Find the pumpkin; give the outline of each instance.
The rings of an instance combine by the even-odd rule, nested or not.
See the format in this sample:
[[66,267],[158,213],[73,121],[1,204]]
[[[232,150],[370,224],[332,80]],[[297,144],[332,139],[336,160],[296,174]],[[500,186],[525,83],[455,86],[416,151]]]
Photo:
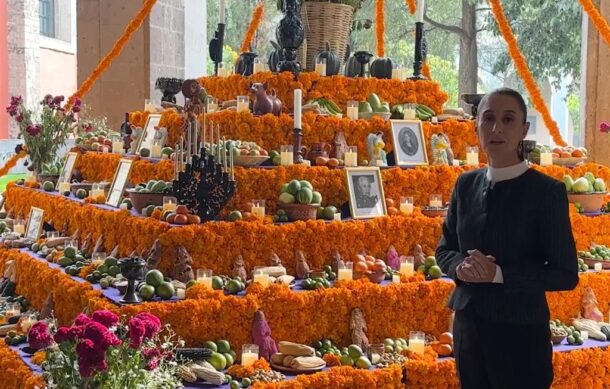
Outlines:
[[329,76],[338,75],[340,68],[340,62],[337,55],[331,51],[329,42],[326,42],[326,50],[318,53],[315,58],[316,64],[321,59],[326,59],[326,75]]
[[378,58],[373,61],[371,65],[370,73],[372,77],[383,79],[392,79],[392,70],[396,64],[391,58],[383,58]]
[[275,48],[274,49],[270,54],[268,60],[268,64],[271,72],[277,72],[278,70],[278,66],[280,62],[282,59],[282,50],[278,43],[274,42],[275,41],[270,41],[271,45]]
[[345,64],[344,71],[344,75],[347,77],[357,77],[359,76],[361,72],[362,66],[356,59],[353,55],[348,58]]
[[244,76],[249,76],[253,74],[254,68],[254,60],[257,56],[257,54],[252,52],[243,52],[239,57],[236,62],[235,67],[235,73]]

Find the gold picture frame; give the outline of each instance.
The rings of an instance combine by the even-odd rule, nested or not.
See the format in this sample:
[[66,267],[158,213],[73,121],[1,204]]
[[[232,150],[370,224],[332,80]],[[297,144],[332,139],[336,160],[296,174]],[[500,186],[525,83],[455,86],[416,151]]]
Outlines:
[[25,233],[25,237],[30,238],[34,240],[38,240],[42,232],[44,222],[43,218],[44,214],[44,210],[40,208],[35,207],[31,207],[28,221],[26,226]]
[[368,219],[387,215],[387,210],[381,174],[379,167],[356,167],[352,168],[345,168],[349,199],[350,212],[353,219]]
[[106,203],[108,205],[118,208],[120,203],[123,192],[128,182],[130,173],[133,165],[133,160],[124,158],[122,158],[119,163],[115,172],[112,183],[108,192]]
[[391,130],[393,146],[393,151],[395,159],[395,165],[401,167],[408,167],[425,165],[429,164],[426,145],[426,140],[422,122],[419,120],[391,120]]
[[139,137],[136,149],[136,153],[139,154],[141,149],[144,148],[151,150],[154,142],[155,132],[155,127],[159,126],[161,119],[162,114],[149,114],[145,125]]
[[63,181],[71,182],[72,175],[76,162],[78,158],[78,152],[68,152],[66,160],[62,167],[59,177],[56,184],[56,189],[59,190],[59,183]]

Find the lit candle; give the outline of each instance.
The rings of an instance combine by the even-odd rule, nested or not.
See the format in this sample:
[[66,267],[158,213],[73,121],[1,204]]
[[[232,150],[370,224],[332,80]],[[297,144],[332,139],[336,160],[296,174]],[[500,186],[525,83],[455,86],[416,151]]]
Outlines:
[[358,120],[358,102],[356,101],[348,101],[347,106],[347,118],[354,120]]
[[124,150],[124,145],[123,141],[113,141],[112,144],[112,152],[116,154],[122,154]]
[[594,270],[597,272],[601,272],[603,268],[603,266],[601,262],[598,262],[594,264]]
[[259,349],[258,345],[250,344],[244,344],[242,347],[241,362],[241,366],[248,367],[254,364],[258,360],[259,356]]
[[424,354],[425,344],[425,334],[422,332],[417,332],[413,331],[410,333],[409,346],[409,350],[418,354]]
[[413,197],[401,197],[400,202],[400,212],[403,214],[412,214],[414,209]]
[[94,199],[98,198],[99,197],[104,197],[105,195],[104,190],[105,189],[97,187],[99,188],[92,189],[90,192],[90,197]]
[[301,123],[302,117],[301,109],[302,107],[302,90],[300,89],[295,89],[294,92],[294,128],[298,129],[302,129],[302,121]]
[[197,269],[197,283],[199,283],[204,285],[210,289],[213,289],[212,282],[212,270]]
[[237,104],[236,108],[237,112],[249,112],[249,100],[248,96],[238,96],[237,99]]
[[475,147],[467,147],[466,158],[466,164],[469,166],[479,166],[479,162],[478,149],[475,145]]
[[553,163],[553,158],[552,153],[547,152],[544,152],[540,153],[540,166],[551,166]]
[[347,150],[344,154],[344,162],[346,167],[356,167],[357,165],[357,146],[348,146]]
[[400,275],[394,274],[393,274],[392,278],[392,282],[396,284],[400,284],[401,282]]
[[280,161],[282,166],[288,166],[293,164],[294,162],[293,145],[283,145],[281,146]]
[[254,74],[264,71],[265,71],[265,64],[263,59],[261,58],[255,58],[254,61],[254,70],[253,68]]
[[259,283],[260,284],[265,287],[267,287],[270,283],[269,275],[261,270],[256,270],[253,275],[253,282]]
[[251,210],[252,215],[257,216],[255,217],[264,218],[265,216],[265,200],[255,200],[251,203],[253,203]]
[[25,224],[22,223],[24,222],[17,223],[19,222],[15,222],[13,228],[13,232],[22,235],[25,233]]
[[171,196],[164,196],[163,201],[163,212],[169,211],[171,212],[175,212],[177,207],[177,200],[175,197]]
[[339,263],[337,275],[337,279],[340,281],[341,280],[352,280],[353,278],[353,262],[346,262],[342,264],[340,263]]
[[423,23],[424,19],[425,1],[423,0],[418,0],[417,4],[416,13],[416,22]]
[[321,58],[316,61],[315,70],[316,73],[323,77],[326,76],[326,60],[325,58]]
[[220,0],[219,5],[219,23],[221,24],[225,24],[225,0]]
[[18,303],[12,303],[7,306],[5,313],[5,319],[7,320],[12,317],[21,315],[21,305]]
[[157,144],[153,144],[151,148],[151,157],[154,158],[161,158],[161,150],[162,150],[161,146]]
[[60,183],[59,181],[58,189],[60,193],[62,193],[69,192],[71,187],[69,182],[65,181],[61,181]]
[[414,272],[414,257],[411,256],[405,257],[404,256],[400,258],[400,265],[399,272],[407,277],[409,277],[413,276]]

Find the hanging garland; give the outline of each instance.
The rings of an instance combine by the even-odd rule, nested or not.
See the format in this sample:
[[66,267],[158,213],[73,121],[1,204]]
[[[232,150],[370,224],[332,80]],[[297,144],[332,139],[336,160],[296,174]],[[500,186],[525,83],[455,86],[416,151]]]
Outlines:
[[385,32],[385,0],[376,0],[376,15],[375,19],[376,23],[376,37],[377,57],[384,57],[385,53],[385,42],[384,38]]
[[432,80],[431,73],[429,66],[427,61],[424,61],[423,64],[422,69],[422,73],[427,79]]
[[542,116],[543,120],[549,131],[555,143],[559,146],[568,146],[561,136],[557,122],[552,118],[547,106],[523,55],[519,48],[518,43],[507,20],[502,6],[500,0],[490,0],[492,11],[497,22],[502,35],[507,44],[509,53],[515,65],[517,71],[524,83],[529,93],[535,108]]
[[81,85],[77,91],[70,97],[67,103],[67,107],[71,107],[77,97],[83,99],[85,95],[89,92],[99,78],[110,66],[115,59],[120,55],[126,44],[130,41],[132,36],[140,27],[150,14],[153,7],[156,4],[157,0],[146,0],[134,19],[130,21],[122,34],[108,53],[98,64],[91,74],[89,76]]
[[260,1],[253,12],[252,17],[250,22],[246,33],[241,45],[240,51],[241,53],[250,51],[250,47],[254,38],[254,35],[263,19],[264,13],[264,1]]
[[0,169],[0,177],[2,177],[6,175],[13,168],[14,168],[19,160],[27,156],[27,151],[23,150],[18,153],[14,155],[8,160],[6,161],[5,165],[1,168]]
[[596,27],[600,34],[603,38],[605,40],[606,44],[610,46],[610,26],[608,23],[595,6],[592,0],[579,0],[585,12],[586,12],[590,19]]
[[414,14],[416,11],[416,0],[405,0],[407,6],[410,14]]

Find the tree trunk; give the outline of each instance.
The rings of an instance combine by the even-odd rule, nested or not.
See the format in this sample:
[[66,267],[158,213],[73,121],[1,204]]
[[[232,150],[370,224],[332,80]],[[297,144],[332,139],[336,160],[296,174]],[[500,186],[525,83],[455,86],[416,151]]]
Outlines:
[[[460,38],[459,82],[458,83],[458,88],[460,96],[467,93],[477,93],[478,67],[478,51],[477,42],[476,19],[476,2],[471,3],[467,0],[462,0],[462,11],[461,28],[464,32],[459,34]],[[458,97],[461,107],[469,111],[469,105],[465,103]]]

